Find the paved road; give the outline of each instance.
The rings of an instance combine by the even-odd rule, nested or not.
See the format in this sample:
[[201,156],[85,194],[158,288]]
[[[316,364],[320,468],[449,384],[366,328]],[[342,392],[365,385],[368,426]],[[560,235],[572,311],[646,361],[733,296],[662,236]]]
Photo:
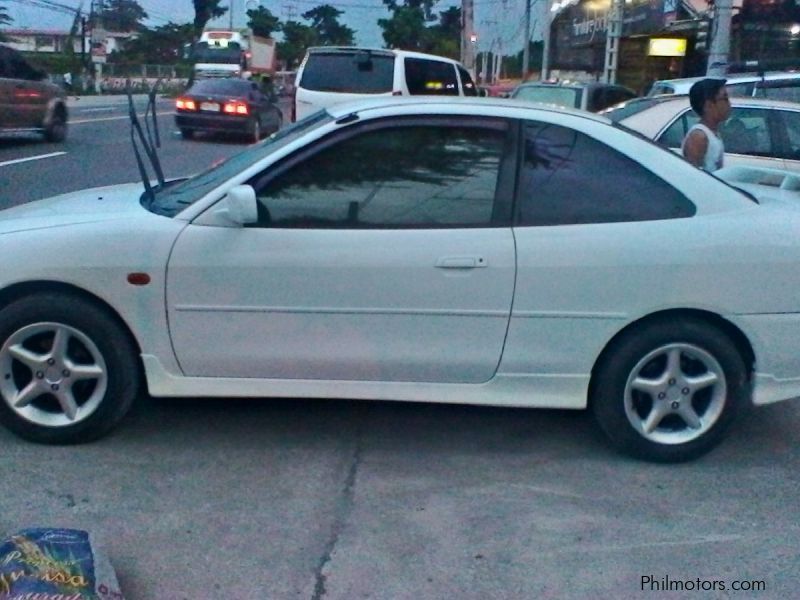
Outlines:
[[[696,463],[668,466],[639,463],[611,452],[585,413],[343,401],[235,400],[145,400],[113,435],[97,443],[75,447],[45,447],[28,444],[0,429],[0,479],[3,484],[0,537],[26,526],[82,527],[102,536],[128,600],[285,599],[459,600],[651,597],[667,577],[686,586],[716,587],[717,592],[687,591],[667,598],[795,598],[800,588],[800,527],[797,517],[800,482],[800,401],[765,407],[748,414],[719,449]],[[136,178],[123,120],[73,124],[65,156],[0,167],[3,189],[19,202],[69,189]],[[242,147],[235,141],[185,141],[166,135],[165,162],[171,175],[196,169]],[[21,154],[53,152],[54,147],[16,140],[0,146],[0,162]],[[730,588],[738,580],[763,581],[766,591],[735,592]]]

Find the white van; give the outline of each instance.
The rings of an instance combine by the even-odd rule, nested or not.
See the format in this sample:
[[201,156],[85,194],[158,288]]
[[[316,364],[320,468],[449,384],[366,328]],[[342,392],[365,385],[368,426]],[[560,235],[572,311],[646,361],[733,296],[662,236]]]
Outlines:
[[323,108],[339,103],[366,97],[401,95],[433,95],[478,96],[477,89],[468,71],[457,61],[443,57],[409,51],[352,47],[311,47],[307,52],[297,72],[292,120],[300,119]]

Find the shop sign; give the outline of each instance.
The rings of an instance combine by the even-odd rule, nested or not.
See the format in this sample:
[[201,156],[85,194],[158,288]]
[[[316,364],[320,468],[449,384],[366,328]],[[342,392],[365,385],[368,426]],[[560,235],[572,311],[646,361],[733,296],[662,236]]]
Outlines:
[[680,38],[651,38],[649,41],[648,56],[680,57],[685,56],[687,44],[687,40]]
[[[571,45],[579,46],[597,43],[605,40],[611,3],[610,0],[586,0],[579,4],[571,6],[565,10],[562,18],[567,19],[571,25]],[[665,10],[665,0],[632,0],[624,2],[622,36],[652,33],[662,30],[665,23]],[[672,4],[666,6],[672,13]]]

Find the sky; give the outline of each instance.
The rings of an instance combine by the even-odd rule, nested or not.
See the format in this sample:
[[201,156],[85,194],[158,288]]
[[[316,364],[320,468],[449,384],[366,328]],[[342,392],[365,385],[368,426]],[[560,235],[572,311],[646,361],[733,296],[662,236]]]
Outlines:
[[[390,16],[384,5],[380,0],[260,0],[260,4],[284,21],[291,18],[303,22],[299,15],[320,4],[329,4],[343,11],[340,21],[356,31],[356,44],[364,46],[383,47],[383,38],[376,20]],[[478,35],[478,51],[501,49],[503,54],[511,54],[521,51],[525,0],[473,0],[475,8],[475,28]],[[0,0],[0,4],[6,7],[7,13],[13,20],[9,27],[18,28],[68,30],[73,20],[68,14],[47,9],[37,6],[39,0]],[[158,26],[170,21],[178,23],[191,22],[194,16],[192,0],[137,0],[150,17],[145,23],[149,26]],[[233,4],[233,19],[235,28],[246,26],[246,8],[258,6],[259,0],[231,0]],[[541,28],[546,0],[532,0],[532,40],[542,39]],[[73,7],[83,6],[87,13],[91,0],[51,0],[58,4]],[[439,0],[434,7],[434,13],[442,12],[452,6],[460,6],[460,0]],[[222,18],[212,22],[214,26],[228,27],[231,17],[227,14]]]

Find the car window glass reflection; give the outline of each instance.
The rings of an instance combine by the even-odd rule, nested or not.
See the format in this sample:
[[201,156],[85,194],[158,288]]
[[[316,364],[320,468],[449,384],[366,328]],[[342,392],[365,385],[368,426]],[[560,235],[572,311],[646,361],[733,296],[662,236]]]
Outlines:
[[312,156],[257,191],[261,210],[261,227],[374,228],[485,226],[490,224],[505,134],[500,130],[457,127],[406,126],[369,131],[347,139]]
[[525,127],[525,152],[519,189],[518,220],[522,225],[561,225],[654,220],[687,217],[695,213],[694,205],[677,190],[636,162],[591,137],[571,129],[550,124],[529,122]]

